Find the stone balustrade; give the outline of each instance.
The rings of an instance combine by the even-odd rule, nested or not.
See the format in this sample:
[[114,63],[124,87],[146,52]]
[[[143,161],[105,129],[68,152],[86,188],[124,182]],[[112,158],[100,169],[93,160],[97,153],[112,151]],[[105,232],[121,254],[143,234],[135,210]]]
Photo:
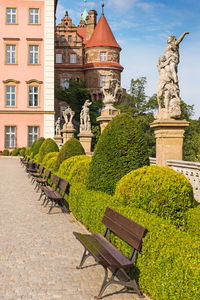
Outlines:
[[[167,166],[181,173],[187,177],[191,184],[193,188],[194,196],[197,201],[200,202],[200,164],[199,162],[195,162],[179,160],[168,160],[167,162]],[[156,159],[150,157],[150,165],[156,165]]]

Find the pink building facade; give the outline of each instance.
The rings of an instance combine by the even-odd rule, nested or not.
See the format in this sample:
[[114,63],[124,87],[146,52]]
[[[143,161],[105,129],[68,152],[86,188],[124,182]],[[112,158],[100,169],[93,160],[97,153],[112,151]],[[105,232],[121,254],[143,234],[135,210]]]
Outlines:
[[54,136],[54,21],[56,0],[0,0],[0,54],[0,146],[0,150],[18,147],[30,146],[34,140],[42,136],[46,138]]

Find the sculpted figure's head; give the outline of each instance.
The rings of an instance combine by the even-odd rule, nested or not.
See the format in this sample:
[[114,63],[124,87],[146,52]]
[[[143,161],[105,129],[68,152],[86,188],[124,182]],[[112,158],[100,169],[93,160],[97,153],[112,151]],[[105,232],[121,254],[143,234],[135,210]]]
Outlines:
[[167,42],[169,44],[176,41],[176,37],[173,35],[172,35],[168,37]]

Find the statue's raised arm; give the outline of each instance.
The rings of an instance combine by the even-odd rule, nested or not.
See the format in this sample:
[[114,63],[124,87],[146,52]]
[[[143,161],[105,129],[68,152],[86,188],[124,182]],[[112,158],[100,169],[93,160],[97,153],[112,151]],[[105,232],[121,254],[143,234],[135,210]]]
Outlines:
[[189,32],[184,32],[177,40],[175,43],[177,45],[179,45],[181,41],[182,41],[186,34],[189,34]]

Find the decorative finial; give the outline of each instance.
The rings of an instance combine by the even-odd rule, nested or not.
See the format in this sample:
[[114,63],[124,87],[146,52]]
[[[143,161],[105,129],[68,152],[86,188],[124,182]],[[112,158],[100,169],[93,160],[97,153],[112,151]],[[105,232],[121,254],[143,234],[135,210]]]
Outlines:
[[102,1],[102,15],[104,15],[104,4],[103,0]]

